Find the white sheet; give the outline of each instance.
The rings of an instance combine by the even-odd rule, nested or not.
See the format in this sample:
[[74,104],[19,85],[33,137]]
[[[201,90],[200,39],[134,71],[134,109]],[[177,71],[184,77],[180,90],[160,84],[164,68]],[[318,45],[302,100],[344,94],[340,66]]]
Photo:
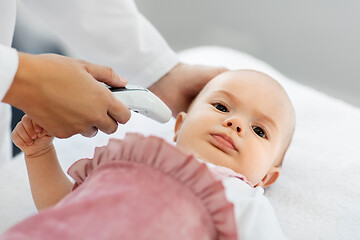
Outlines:
[[[284,86],[293,102],[297,113],[297,124],[293,142],[287,154],[284,162],[281,176],[277,183],[265,192],[274,207],[285,235],[290,239],[325,239],[329,240],[346,239],[360,239],[360,147],[360,110],[348,104],[290,80],[266,64],[252,57],[233,50],[215,47],[202,47],[182,52],[181,57],[185,62],[227,66],[232,69],[243,68],[253,68],[263,71],[276,78]],[[21,157],[0,169],[0,233],[14,223],[35,212],[28,186],[26,172],[23,161]],[[71,163],[80,158],[89,157],[93,154],[94,147],[106,144],[109,136],[99,133],[95,138],[87,139],[80,136],[75,136],[67,140],[56,140],[57,151],[63,167],[67,169]],[[126,131],[134,131],[161,136],[170,141],[173,135],[172,128],[175,121],[162,125],[147,119],[138,114],[134,114],[128,124],[119,128],[111,137],[123,137]]]

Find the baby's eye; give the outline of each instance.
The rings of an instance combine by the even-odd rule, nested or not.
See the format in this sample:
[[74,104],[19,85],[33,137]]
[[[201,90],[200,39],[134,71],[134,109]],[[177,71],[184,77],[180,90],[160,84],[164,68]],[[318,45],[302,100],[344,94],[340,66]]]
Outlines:
[[259,136],[263,138],[266,138],[267,136],[265,132],[262,128],[255,126],[251,128],[253,129],[253,131]]
[[214,107],[220,111],[225,112],[229,112],[226,106],[223,105],[219,103],[216,103],[212,105],[214,106]]

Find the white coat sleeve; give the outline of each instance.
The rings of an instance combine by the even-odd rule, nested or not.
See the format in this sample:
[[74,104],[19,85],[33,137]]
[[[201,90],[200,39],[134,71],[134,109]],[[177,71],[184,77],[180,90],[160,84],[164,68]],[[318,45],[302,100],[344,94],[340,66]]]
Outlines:
[[21,3],[44,22],[56,33],[65,44],[73,57],[83,59],[95,63],[111,66],[119,74],[128,78],[130,84],[139,84],[147,87],[163,76],[175,66],[178,62],[177,56],[154,27],[139,12],[133,0],[63,0],[59,1],[51,0],[47,1],[37,0],[26,0]]
[[10,47],[0,44],[0,99],[2,100],[4,97],[10,86],[11,85],[17,71],[18,65],[18,54],[16,50]]
[[263,189],[258,187],[254,189],[246,183],[239,179],[231,177],[232,178],[226,178],[223,182],[228,200],[234,204],[234,208],[238,234],[238,239],[245,240],[286,239],[282,231],[274,211],[269,201],[263,194]]

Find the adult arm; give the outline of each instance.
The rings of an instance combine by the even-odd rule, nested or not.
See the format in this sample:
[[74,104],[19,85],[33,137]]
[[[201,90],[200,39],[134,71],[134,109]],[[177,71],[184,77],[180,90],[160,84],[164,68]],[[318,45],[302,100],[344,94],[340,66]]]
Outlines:
[[[6,46],[0,44],[0,101],[4,97],[7,91],[11,84],[17,69],[18,61],[18,56],[16,50]],[[0,134],[0,155],[1,157],[0,162],[0,166],[10,161],[12,157],[12,152],[10,135],[11,129],[10,130],[11,122],[11,108],[5,104],[0,103],[0,127],[1,125]]]
[[10,87],[2,101],[18,108],[22,110],[41,126],[46,129],[51,135],[62,138],[68,137],[77,133],[81,133],[86,136],[92,136],[97,133],[97,129],[107,133],[113,133],[117,128],[117,122],[124,123],[130,118],[130,112],[121,102],[117,100],[105,86],[101,82],[114,86],[124,86],[126,82],[122,82],[119,77],[111,68],[89,63],[85,61],[73,59],[53,54],[32,55],[32,54],[19,53],[19,64],[13,81]]
[[10,47],[0,44],[0,99],[3,99],[11,84],[13,80],[17,70],[18,64],[18,55],[16,50]]
[[196,66],[179,63],[178,57],[154,27],[138,10],[133,0],[76,0],[51,1],[29,0],[24,2],[27,8],[41,19],[45,19],[50,29],[58,35],[72,56],[112,67],[117,72],[129,79],[129,83],[141,85],[147,87],[161,98],[172,110],[174,115],[181,111],[186,110],[192,100],[207,82],[226,69],[206,66]]
[[76,58],[83,59],[87,61],[111,67],[118,73],[127,78],[131,84],[138,84],[148,87],[167,73],[179,62],[177,56],[158,32],[151,24],[138,10],[133,0],[72,0],[52,1],[29,0],[25,1],[21,1],[25,8],[36,17],[42,20],[48,26],[49,30],[55,33],[66,47],[70,56]]
[[129,119],[130,113],[128,109],[113,97],[114,96],[95,80],[99,80],[113,86],[124,86],[126,82],[119,81],[119,77],[109,68],[55,55],[34,55],[18,53],[13,49],[9,47],[12,37],[12,28],[15,22],[15,3],[1,4],[3,13],[0,18],[4,20],[0,26],[3,33],[0,37],[0,50],[0,100],[21,109],[49,131],[53,135],[60,137],[68,137],[77,133],[81,133],[86,136],[93,136],[99,129],[107,133],[113,133],[117,127],[117,122],[124,123]]

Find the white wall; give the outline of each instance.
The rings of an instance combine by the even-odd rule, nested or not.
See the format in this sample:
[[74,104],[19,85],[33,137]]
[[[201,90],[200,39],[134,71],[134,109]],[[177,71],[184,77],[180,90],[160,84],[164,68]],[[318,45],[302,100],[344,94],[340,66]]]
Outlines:
[[143,13],[160,31],[175,50],[179,50],[195,46],[214,44],[234,48],[251,54],[265,61],[288,76],[294,79],[349,102],[360,107],[360,69],[359,65],[360,61],[360,1],[351,0],[345,1],[334,0],[298,1],[277,0],[273,1],[263,0],[250,1],[240,0],[136,0],[138,7]]

